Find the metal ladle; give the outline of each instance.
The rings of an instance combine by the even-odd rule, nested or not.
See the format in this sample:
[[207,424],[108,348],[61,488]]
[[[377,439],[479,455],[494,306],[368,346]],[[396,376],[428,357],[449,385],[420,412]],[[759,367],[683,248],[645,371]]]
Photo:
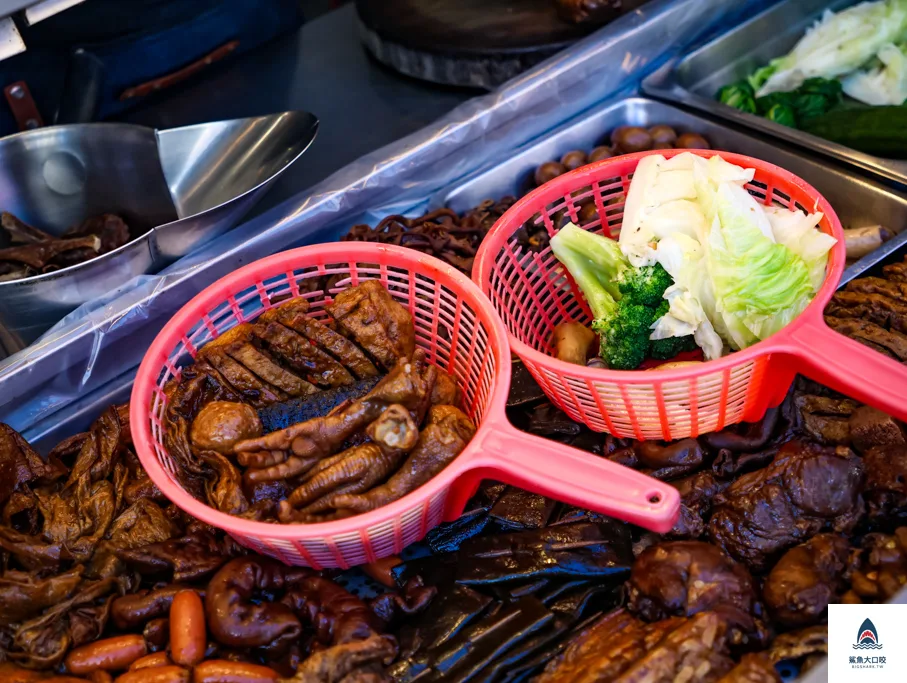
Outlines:
[[41,275],[0,283],[0,343],[8,354],[25,347],[77,306],[117,289],[137,275],[156,271],[207,241],[233,228],[280,174],[304,152],[315,139],[319,121],[311,113],[296,111],[254,118],[232,120],[161,130],[121,123],[95,123],[55,126],[16,134],[0,140],[0,209],[56,236],[85,219],[103,213],[120,214],[129,226],[132,240],[120,248],[83,263]]

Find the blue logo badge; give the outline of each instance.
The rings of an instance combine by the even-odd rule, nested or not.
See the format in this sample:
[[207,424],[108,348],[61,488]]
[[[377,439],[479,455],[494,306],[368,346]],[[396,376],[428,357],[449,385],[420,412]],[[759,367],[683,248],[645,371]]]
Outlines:
[[878,631],[871,620],[867,618],[863,622],[859,629],[858,633],[857,642],[853,645],[853,649],[881,649],[882,645],[879,641]]

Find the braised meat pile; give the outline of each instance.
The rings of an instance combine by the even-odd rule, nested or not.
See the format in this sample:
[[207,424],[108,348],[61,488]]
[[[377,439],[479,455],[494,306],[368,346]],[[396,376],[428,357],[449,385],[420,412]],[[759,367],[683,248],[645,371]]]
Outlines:
[[59,238],[27,224],[8,212],[3,212],[0,216],[0,226],[8,235],[11,246],[0,249],[0,281],[16,280],[54,271],[86,261],[125,245],[130,239],[128,227],[120,217],[113,214],[105,214],[90,218],[73,226]]
[[[473,262],[479,246],[493,225],[517,201],[512,197],[506,197],[498,201],[488,200],[461,215],[449,209],[439,209],[415,218],[394,215],[386,217],[373,228],[366,224],[355,225],[341,240],[348,241],[373,242],[403,246],[427,253],[447,262],[467,275],[471,274]],[[326,286],[330,288],[330,280]]]
[[[400,563],[389,572],[400,588],[415,577],[440,591],[436,603],[407,632],[412,643],[390,671],[397,681],[442,679],[445,662],[469,655],[470,675],[486,681],[551,680],[779,682],[776,664],[805,672],[823,658],[827,650],[827,610],[829,603],[885,601],[907,584],[907,535],[903,535],[903,426],[888,416],[804,381],[797,382],[784,402],[760,421],[673,443],[641,443],[593,433],[520,385],[509,409],[511,420],[522,429],[565,442],[671,482],[682,493],[682,515],[670,533],[661,537],[540,496],[490,482],[483,485],[461,519],[432,530],[427,540],[433,556]],[[589,603],[567,629],[533,625],[545,614],[532,609],[529,597],[544,602],[551,591],[583,584],[595,576],[620,577],[625,594]],[[472,655],[466,639],[499,629],[495,608],[508,619],[517,608],[524,625]],[[466,634],[443,648],[432,647],[437,623]],[[618,552],[620,528],[631,536],[633,560]],[[608,537],[607,549],[585,554]],[[610,574],[595,559],[611,558]]]
[[704,612],[687,619],[675,617],[650,623],[641,621],[619,610],[609,614],[578,635],[562,654],[551,661],[540,676],[535,679],[536,683],[552,683],[569,680],[578,683],[592,683],[598,681],[625,683],[642,680],[666,683],[679,680],[710,682],[720,680],[735,667],[728,653],[724,623],[715,613]]
[[[413,317],[379,282],[371,280],[336,294],[326,308],[330,321],[310,316],[309,303],[300,297],[267,310],[255,321],[234,327],[200,349],[193,364],[168,386],[165,444],[180,465],[178,476],[187,490],[219,511],[258,520],[309,523],[346,517],[386,505],[422,485],[444,468],[465,448],[476,428],[458,407],[459,393],[455,380],[428,361],[425,351],[416,348]],[[265,426],[273,427],[275,406],[285,421],[265,435]],[[287,401],[301,401],[296,418]]]
[[[365,602],[327,575],[252,555],[219,532],[169,506],[133,455],[126,407],[108,409],[88,431],[65,440],[43,460],[16,431],[0,425],[0,654],[0,674],[23,677],[21,668],[107,681],[99,671],[126,675],[122,683],[142,680],[146,667],[171,680],[289,680],[301,683],[476,681],[700,681],[720,683],[779,683],[776,665],[807,671],[828,652],[827,611],[829,603],[885,602],[907,586],[907,459],[904,426],[889,416],[799,380],[783,403],[759,422],[673,443],[642,443],[591,433],[518,382],[509,412],[514,424],[668,480],[682,493],[682,515],[665,537],[495,481],[484,481],[460,518],[428,532],[424,553],[385,559],[363,569],[384,587],[376,599]],[[276,307],[256,322],[205,347],[169,391],[168,436],[182,450],[181,473],[210,505],[255,519],[316,521],[370,510],[402,496],[439,472],[469,442],[475,427],[459,409],[456,384],[411,344],[405,315],[376,313],[387,304],[378,290],[342,296],[329,326],[292,301]],[[215,361],[237,378],[240,367],[274,395],[289,397],[290,375],[313,389],[274,403],[216,371]],[[330,358],[336,368],[284,335],[280,352],[260,326],[281,325]]]
[[863,277],[848,282],[842,291],[836,293],[825,309],[825,320],[831,328],[898,361],[907,362],[907,261],[884,266],[882,277]]
[[698,541],[674,541],[661,543],[645,549],[636,559],[627,585],[629,610],[647,621],[656,621],[675,616],[689,617],[701,612],[714,611],[719,613],[727,627],[727,635],[730,643],[765,643],[768,639],[767,629],[762,622],[762,610],[754,581],[746,566],[730,558],[714,545]]
[[764,571],[787,548],[824,530],[847,532],[854,529],[864,510],[859,494],[863,476],[863,464],[860,458],[847,448],[834,449],[795,441],[783,446],[770,465],[759,471],[744,475],[715,497],[708,529],[710,539],[732,556],[746,563],[755,571]]
[[[167,502],[147,477],[132,450],[126,406],[108,409],[87,432],[61,442],[44,461],[16,431],[0,425],[0,469],[2,473],[0,537],[0,679],[31,681],[55,670],[73,677],[65,680],[109,681],[112,674],[124,673],[123,681],[141,681],[154,670],[155,680],[277,680],[280,675],[305,683],[385,681],[384,668],[396,655],[396,641],[385,634],[387,623],[363,601],[316,572],[249,554],[220,532],[187,517]],[[434,592],[424,589],[411,599],[398,598],[414,615],[427,604]]]

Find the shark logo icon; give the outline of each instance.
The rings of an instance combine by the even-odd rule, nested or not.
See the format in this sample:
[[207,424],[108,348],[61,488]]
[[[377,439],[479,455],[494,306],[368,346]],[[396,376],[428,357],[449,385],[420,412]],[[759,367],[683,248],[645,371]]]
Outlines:
[[853,645],[853,649],[881,649],[882,645],[879,641],[877,629],[871,620],[867,618],[862,623],[858,631],[857,643]]

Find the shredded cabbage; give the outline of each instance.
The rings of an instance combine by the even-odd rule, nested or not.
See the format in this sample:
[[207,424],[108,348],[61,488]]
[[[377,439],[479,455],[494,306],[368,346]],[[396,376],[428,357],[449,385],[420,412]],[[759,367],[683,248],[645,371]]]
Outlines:
[[836,242],[835,238],[821,231],[817,227],[823,215],[819,212],[805,215],[802,211],[791,211],[783,207],[768,206],[764,208],[776,242],[785,246],[802,259],[808,268],[810,281],[814,291],[818,291],[824,281],[826,269],[828,253]]
[[[717,213],[706,243],[706,259],[716,298],[716,307],[730,333],[728,341],[732,348],[744,348],[775,333],[794,319],[810,302],[815,292],[810,282],[809,271],[803,260],[787,247],[766,236],[757,224],[753,211],[754,199],[745,191],[725,183],[718,189],[716,201]],[[739,192],[749,195],[745,199]]]
[[878,0],[874,2],[863,2],[836,13],[827,10],[820,20],[810,28],[787,55],[770,63],[773,72],[755,94],[759,97],[775,92],[787,92],[797,89],[805,79],[812,77],[834,78],[845,75],[864,66],[878,54],[883,45],[900,41],[907,25],[907,0]]
[[708,360],[720,357],[727,347],[739,350],[771,335],[793,320],[808,305],[824,279],[828,252],[836,240],[816,229],[823,214],[808,214],[778,206],[765,206],[744,188],[756,171],[731,164],[717,155],[707,159],[686,152],[666,161],[662,155],[647,156],[632,179],[619,246],[633,265],[661,264],[675,282],[664,294],[669,303],[668,312],[652,324],[650,340],[692,335]]
[[655,253],[657,241],[679,230],[695,236],[700,229],[703,214],[695,202],[697,196],[691,172],[693,155],[685,152],[668,160],[663,155],[651,155],[643,158],[638,165],[631,183],[625,206],[619,242],[622,251],[632,265],[638,267],[652,265],[656,262]]
[[872,68],[855,72],[842,80],[842,87],[845,94],[859,101],[875,106],[892,105],[899,106],[907,100],[907,57],[904,53],[905,45],[897,46],[890,43],[881,47],[877,55],[879,64]]
[[657,251],[658,261],[674,279],[674,284],[666,290],[665,297],[669,302],[669,311],[654,323],[650,339],[659,339],[692,335],[708,361],[723,356],[724,343],[709,318],[715,316],[714,297],[710,279],[704,276],[707,270],[704,250],[699,241],[679,232],[660,241]]

